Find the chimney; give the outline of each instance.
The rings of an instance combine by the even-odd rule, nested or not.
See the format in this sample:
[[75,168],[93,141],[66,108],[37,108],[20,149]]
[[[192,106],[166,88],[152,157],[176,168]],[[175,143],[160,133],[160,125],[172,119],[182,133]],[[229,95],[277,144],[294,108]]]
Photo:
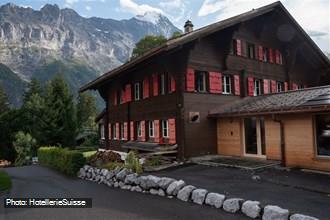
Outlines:
[[193,30],[193,25],[191,21],[189,20],[188,19],[185,23],[184,28],[184,32],[187,33],[194,31]]

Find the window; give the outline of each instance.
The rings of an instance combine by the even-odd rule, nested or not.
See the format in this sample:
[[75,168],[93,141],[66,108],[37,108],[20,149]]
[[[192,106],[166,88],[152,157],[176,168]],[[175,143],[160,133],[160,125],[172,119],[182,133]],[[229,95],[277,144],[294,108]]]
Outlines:
[[168,120],[163,120],[161,121],[162,133],[162,137],[166,137],[165,138],[169,137],[168,124]]
[[118,138],[117,135],[115,123],[113,124],[112,125],[112,136],[114,140]]
[[248,58],[253,59],[255,59],[256,58],[255,53],[255,45],[250,43],[248,43],[247,46]]
[[134,86],[134,100],[136,101],[140,100],[140,94],[141,92],[140,83],[135,83]]
[[231,48],[231,52],[233,55],[237,55],[237,43],[236,39],[233,39],[232,41]]
[[124,123],[120,123],[120,137],[123,141],[124,137]]
[[122,89],[120,90],[119,90],[118,94],[117,92],[118,96],[119,104],[122,104],[124,101],[124,95],[125,93],[123,89]]
[[298,89],[304,89],[304,85],[300,84],[298,85]]
[[279,52],[279,64],[283,64],[283,58],[281,52]]
[[222,90],[223,92],[221,93],[226,94],[230,94],[232,93],[231,88],[232,88],[231,81],[231,76],[225,75],[222,78],[222,88],[223,86]]
[[161,74],[160,77],[160,94],[162,95],[166,94],[167,90],[166,92],[167,84],[167,79],[166,74]]
[[101,124],[100,127],[100,133],[101,139],[105,139],[105,128],[103,124]]
[[269,55],[268,48],[263,47],[263,61],[266,62],[269,60]]
[[154,137],[154,122],[152,121],[148,121],[148,131],[149,137]]
[[206,89],[206,80],[207,76],[206,78],[207,73],[205,72],[196,72],[195,75],[195,90],[199,92],[204,92],[208,91]]
[[316,130],[317,153],[317,155],[322,156],[330,156],[330,114],[324,114],[322,115],[317,115],[315,116]]
[[277,92],[283,92],[284,90],[284,83],[282,82],[277,82]]
[[254,96],[257,96],[262,94],[261,91],[261,81],[257,79],[255,79],[254,82]]
[[142,129],[141,122],[139,121],[137,122],[136,123],[137,131],[137,135],[138,137],[142,137]]

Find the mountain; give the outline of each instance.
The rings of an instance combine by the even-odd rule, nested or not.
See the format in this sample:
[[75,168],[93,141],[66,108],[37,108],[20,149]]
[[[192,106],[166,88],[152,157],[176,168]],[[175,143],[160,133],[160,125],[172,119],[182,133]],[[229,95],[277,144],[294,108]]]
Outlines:
[[[25,8],[9,3],[0,7],[0,62],[6,65],[22,79],[28,81],[33,75],[45,81],[51,78],[54,72],[43,71],[50,65],[52,70],[56,70],[61,67],[64,75],[68,75],[68,80],[76,80],[76,82],[68,82],[76,85],[71,88],[76,89],[84,83],[93,79],[97,76],[122,64],[128,60],[134,47],[136,42],[146,35],[163,35],[166,37],[171,37],[172,33],[179,30],[163,15],[152,12],[148,12],[143,15],[139,15],[127,20],[122,20],[106,19],[94,17],[88,18],[83,17],[73,10],[67,8],[61,9],[56,5],[47,4],[39,10],[34,10],[31,8]],[[78,66],[79,73],[71,70]],[[58,64],[58,68],[53,67]]]

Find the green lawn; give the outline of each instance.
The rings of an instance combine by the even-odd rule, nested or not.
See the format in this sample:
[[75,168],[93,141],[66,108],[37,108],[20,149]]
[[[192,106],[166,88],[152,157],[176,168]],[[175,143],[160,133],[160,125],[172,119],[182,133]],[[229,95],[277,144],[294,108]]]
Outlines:
[[0,192],[6,191],[10,188],[12,183],[11,184],[11,179],[9,175],[5,172],[4,171],[0,171]]
[[92,151],[83,152],[83,156],[86,158],[90,157],[91,156],[97,152],[96,150]]

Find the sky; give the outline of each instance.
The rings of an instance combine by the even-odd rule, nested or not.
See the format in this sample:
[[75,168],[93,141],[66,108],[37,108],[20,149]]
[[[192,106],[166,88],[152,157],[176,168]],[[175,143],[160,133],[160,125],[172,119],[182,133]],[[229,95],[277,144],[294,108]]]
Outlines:
[[[0,5],[10,2],[25,7],[31,7],[38,10],[47,3],[52,4],[56,4],[61,8],[71,8],[77,11],[81,16],[88,17],[93,17],[110,18],[118,20],[124,19],[128,19],[136,15],[140,15],[151,10],[162,14],[168,17],[173,24],[182,30],[184,24],[187,19],[191,20],[195,29],[239,14],[250,10],[256,8],[275,2],[274,0],[11,0],[0,0]],[[330,0],[281,0],[282,3],[297,21],[312,38],[322,50],[330,53]]]

